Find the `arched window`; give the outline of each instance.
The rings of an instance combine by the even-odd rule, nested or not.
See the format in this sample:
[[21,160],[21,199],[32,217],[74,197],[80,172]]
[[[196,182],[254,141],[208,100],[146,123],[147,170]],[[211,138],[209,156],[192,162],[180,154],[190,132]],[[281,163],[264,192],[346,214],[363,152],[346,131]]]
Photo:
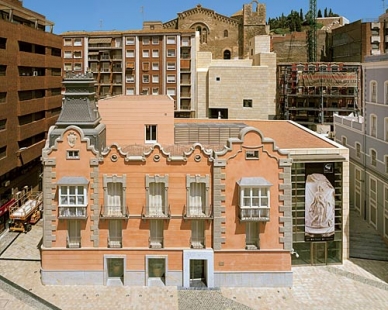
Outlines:
[[374,103],[377,103],[377,82],[375,81],[371,81],[370,84],[370,101]]
[[228,37],[228,30],[224,30],[224,36],[225,38]]
[[231,52],[229,50],[225,50],[223,54],[223,59],[231,59]]
[[370,135],[374,137],[377,137],[377,116],[373,114],[371,114],[370,117]]
[[208,28],[205,24],[201,23],[196,23],[191,26],[191,29],[195,29],[198,32],[201,45],[203,43],[207,43],[207,37],[209,33],[209,29]]

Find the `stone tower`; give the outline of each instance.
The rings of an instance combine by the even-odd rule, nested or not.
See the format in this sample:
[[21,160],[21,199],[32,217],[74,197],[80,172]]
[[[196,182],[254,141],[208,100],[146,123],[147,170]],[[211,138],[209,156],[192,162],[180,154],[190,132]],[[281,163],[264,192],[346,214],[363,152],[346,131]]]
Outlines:
[[251,3],[243,5],[242,28],[241,37],[240,38],[241,42],[240,47],[242,49],[239,54],[243,55],[243,58],[249,58],[249,43],[250,39],[258,35],[269,35],[269,26],[266,25],[266,8],[265,4],[260,3],[256,0],[253,0]]

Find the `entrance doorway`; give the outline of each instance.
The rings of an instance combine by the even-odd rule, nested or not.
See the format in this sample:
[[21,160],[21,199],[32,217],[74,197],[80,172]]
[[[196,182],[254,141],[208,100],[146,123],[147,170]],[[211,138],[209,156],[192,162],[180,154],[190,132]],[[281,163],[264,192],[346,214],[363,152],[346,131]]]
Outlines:
[[124,259],[122,258],[108,258],[106,259],[107,267],[107,285],[123,285],[124,283]]
[[311,261],[312,265],[326,265],[327,263],[327,242],[312,242],[311,245]]
[[206,274],[206,263],[208,263],[204,260],[192,259],[190,261],[190,287],[207,287]]

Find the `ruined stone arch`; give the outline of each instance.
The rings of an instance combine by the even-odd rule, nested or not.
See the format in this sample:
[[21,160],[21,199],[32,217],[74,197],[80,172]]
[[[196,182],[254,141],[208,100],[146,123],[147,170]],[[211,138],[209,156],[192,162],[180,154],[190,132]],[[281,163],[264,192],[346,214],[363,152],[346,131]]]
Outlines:
[[256,0],[252,0],[254,1],[251,1],[252,8],[252,12],[258,12],[259,4],[260,3]]

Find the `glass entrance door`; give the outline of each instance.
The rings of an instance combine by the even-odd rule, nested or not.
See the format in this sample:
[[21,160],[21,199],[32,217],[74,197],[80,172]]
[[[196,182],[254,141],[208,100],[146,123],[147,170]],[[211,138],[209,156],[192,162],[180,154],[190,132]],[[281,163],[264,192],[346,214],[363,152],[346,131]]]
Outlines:
[[205,260],[190,260],[190,287],[206,287],[205,266]]
[[312,242],[311,245],[311,261],[312,265],[326,265],[327,263],[327,243],[325,242]]

